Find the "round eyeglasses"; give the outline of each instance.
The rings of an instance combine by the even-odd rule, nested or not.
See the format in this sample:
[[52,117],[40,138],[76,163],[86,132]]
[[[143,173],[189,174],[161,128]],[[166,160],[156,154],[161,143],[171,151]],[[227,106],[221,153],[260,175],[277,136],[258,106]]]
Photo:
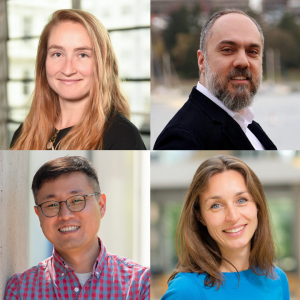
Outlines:
[[100,193],[98,192],[96,193],[84,195],[77,195],[69,197],[67,200],[63,201],[54,201],[56,200],[47,201],[37,206],[41,208],[43,214],[47,217],[54,217],[59,214],[61,207],[61,202],[65,202],[68,209],[73,212],[77,212],[81,211],[85,208],[86,202],[86,197],[94,195],[99,195]]

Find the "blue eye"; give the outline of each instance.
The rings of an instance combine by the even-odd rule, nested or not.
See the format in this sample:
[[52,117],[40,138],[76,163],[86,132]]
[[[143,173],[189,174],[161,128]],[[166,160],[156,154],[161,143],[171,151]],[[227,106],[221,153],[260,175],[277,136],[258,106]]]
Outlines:
[[243,204],[248,201],[248,200],[244,198],[240,198],[239,200],[238,198],[238,203],[241,204]]
[[220,204],[214,204],[210,207],[213,209],[217,209],[220,208]]
[[54,53],[53,56],[58,57],[58,58],[61,57],[61,53]]
[[79,55],[83,58],[87,57],[87,54],[83,53]]

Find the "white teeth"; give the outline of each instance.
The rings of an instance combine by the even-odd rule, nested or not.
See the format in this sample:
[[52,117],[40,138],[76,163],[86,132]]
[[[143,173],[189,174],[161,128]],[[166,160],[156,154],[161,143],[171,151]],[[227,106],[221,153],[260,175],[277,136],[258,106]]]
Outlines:
[[242,80],[246,80],[247,78],[248,77],[239,76],[235,76],[237,77],[232,77],[232,79]]
[[229,230],[224,230],[225,232],[230,233],[235,233],[240,231],[247,225],[244,225],[240,227],[235,229]]
[[70,227],[66,227],[59,229],[59,231],[66,232],[74,231],[75,230],[79,228],[79,226],[68,226]]

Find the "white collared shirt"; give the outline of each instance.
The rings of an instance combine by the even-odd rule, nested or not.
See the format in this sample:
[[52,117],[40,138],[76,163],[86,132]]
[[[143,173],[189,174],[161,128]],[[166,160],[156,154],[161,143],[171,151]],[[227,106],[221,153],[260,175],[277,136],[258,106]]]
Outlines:
[[199,82],[198,82],[197,86],[197,90],[203,94],[226,112],[238,123],[246,135],[248,139],[251,143],[255,150],[266,150],[254,134],[249,130],[248,125],[251,124],[254,118],[254,112],[252,108],[248,107],[244,109],[239,113],[233,111],[229,109],[205,87]]

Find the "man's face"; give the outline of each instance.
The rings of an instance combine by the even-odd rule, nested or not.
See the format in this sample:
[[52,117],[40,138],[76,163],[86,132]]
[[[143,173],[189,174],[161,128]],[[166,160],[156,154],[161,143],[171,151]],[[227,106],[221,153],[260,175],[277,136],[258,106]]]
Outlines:
[[252,104],[254,95],[255,95],[262,79],[262,58],[263,46],[261,36],[255,24],[247,17],[236,13],[231,13],[223,16],[216,20],[210,31],[210,34],[207,39],[206,50],[206,56],[202,51],[198,50],[198,63],[201,74],[200,82],[214,95],[219,99],[230,109],[234,111],[240,111]]
[[[86,207],[81,211],[77,212],[73,212],[68,209],[65,203],[61,203],[61,209],[58,215],[54,217],[47,217],[42,213],[41,208],[35,207],[35,211],[38,216],[40,221],[40,225],[45,236],[54,246],[58,252],[74,251],[79,251],[91,247],[97,238],[97,234],[100,226],[100,222],[105,213],[106,205],[105,195],[98,196],[96,195],[86,197]],[[93,194],[94,190],[89,181],[87,176],[80,172],[75,172],[62,175],[53,181],[45,182],[37,194],[37,204],[41,204],[50,200],[63,201],[74,195],[82,195]],[[73,226],[79,229],[69,232],[61,231],[61,228]]]

